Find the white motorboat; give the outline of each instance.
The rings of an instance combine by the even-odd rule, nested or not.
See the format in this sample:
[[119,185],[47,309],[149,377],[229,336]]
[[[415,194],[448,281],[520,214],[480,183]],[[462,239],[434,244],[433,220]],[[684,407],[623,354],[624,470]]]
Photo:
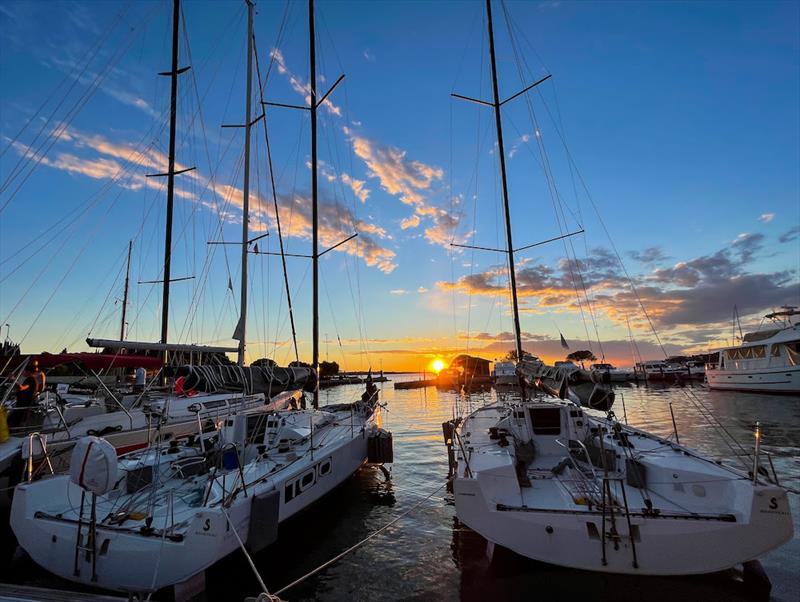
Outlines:
[[639,377],[648,381],[662,381],[673,382],[679,380],[682,376],[686,374],[686,369],[679,364],[660,360],[647,360],[649,361],[638,362],[634,368]]
[[635,379],[635,374],[632,369],[618,368],[609,363],[596,363],[591,365],[590,370],[599,372],[607,376],[609,382],[626,382]]
[[786,491],[759,474],[758,479],[732,467],[707,459],[690,449],[612,420],[593,417],[572,403],[542,398],[533,401],[487,405],[466,416],[456,430],[455,505],[458,518],[493,544],[502,546],[529,558],[566,567],[603,572],[649,575],[683,575],[716,572],[753,559],[792,539],[793,525]]
[[494,382],[495,386],[519,386],[519,377],[517,374],[515,362],[505,361],[495,362],[493,370]]
[[745,334],[741,345],[718,349],[718,362],[707,364],[705,373],[708,385],[711,389],[744,391],[770,393],[800,393],[800,322],[791,323],[792,316],[800,315],[800,311],[793,307],[786,307],[782,311],[770,313],[765,317],[776,323],[778,327]]
[[[95,491],[75,474],[51,477],[18,486],[12,506],[11,525],[21,545],[39,565],[68,580],[129,593],[151,592],[189,579],[239,547],[239,539],[253,552],[276,540],[278,524],[332,491],[367,461],[369,443],[379,437],[376,387],[369,381],[365,395],[357,402],[310,410],[259,411],[227,417],[212,446],[207,436],[179,443],[174,441],[125,456],[108,468],[107,486]],[[86,448],[78,446],[74,452],[82,454]]]

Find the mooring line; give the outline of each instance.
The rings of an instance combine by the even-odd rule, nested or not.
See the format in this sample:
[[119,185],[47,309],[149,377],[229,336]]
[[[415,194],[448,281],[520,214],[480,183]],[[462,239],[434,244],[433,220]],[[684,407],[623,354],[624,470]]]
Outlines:
[[412,512],[435,495],[446,486],[451,479],[447,479],[445,482],[419,501],[406,511],[390,521],[385,525],[358,542],[311,571],[275,592],[274,596],[278,596],[289,589],[299,584],[305,580],[328,567],[355,550],[365,544],[370,540],[378,535]]

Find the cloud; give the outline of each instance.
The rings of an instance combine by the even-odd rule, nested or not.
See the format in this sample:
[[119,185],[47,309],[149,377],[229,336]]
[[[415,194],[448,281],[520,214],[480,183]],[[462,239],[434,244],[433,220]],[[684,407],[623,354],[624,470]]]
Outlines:
[[409,217],[404,219],[400,223],[401,229],[405,230],[413,228],[418,227],[421,221],[419,215],[414,214]]
[[450,213],[444,209],[436,208],[432,216],[432,225],[425,229],[424,233],[427,240],[432,243],[448,248],[451,246],[451,243],[462,244],[469,237],[471,233],[467,233],[459,236],[457,233],[457,228],[459,224],[459,219],[457,215]]
[[[111,141],[101,136],[86,134],[75,129],[63,130],[60,141],[82,151],[89,151],[99,156],[90,158],[80,157],[73,153],[59,152],[53,160],[45,157],[42,162],[49,167],[95,179],[115,180],[117,185],[128,189],[137,190],[145,186],[161,189],[164,178],[146,178],[139,168],[160,173],[165,171],[167,163],[164,153],[148,147],[140,151],[130,144]],[[369,266],[375,267],[385,273],[391,273],[397,266],[394,251],[382,245],[380,240],[390,238],[384,229],[376,224],[357,219],[349,208],[338,202],[324,199],[319,206],[319,231],[320,243],[323,248],[334,246],[352,234],[354,229],[360,234],[357,238],[336,248],[336,251],[359,257]],[[243,204],[243,192],[237,186],[221,183],[213,184],[197,170],[186,172],[186,176],[196,181],[199,187],[212,193],[207,200],[199,199],[191,192],[176,187],[175,194],[198,203],[215,212],[225,221],[241,223],[241,212]],[[279,212],[284,236],[307,240],[311,238],[311,201],[309,195],[297,194],[292,196],[279,194]],[[258,232],[276,224],[276,218],[273,204],[251,192],[251,227]],[[33,151],[17,142],[13,147],[21,154],[29,154]],[[176,169],[185,169],[182,165],[176,164]]]
[[379,180],[381,187],[388,193],[394,196],[398,196],[403,203],[425,208],[426,204],[423,192],[429,190],[434,182],[443,178],[443,169],[430,166],[422,162],[408,159],[406,151],[394,147],[382,145],[370,139],[356,134],[349,128],[345,126],[343,130],[351,142],[355,154],[364,161],[368,169],[368,176]]
[[406,295],[410,292],[404,289],[393,289],[388,292],[393,295]]
[[370,190],[365,187],[366,181],[355,179],[346,173],[342,173],[340,176],[340,180],[351,188],[356,197],[364,204],[370,195]]
[[663,261],[670,258],[664,254],[661,248],[656,246],[657,247],[649,247],[641,251],[629,251],[628,254],[634,260],[644,264],[650,264]]
[[[585,309],[585,298],[580,299],[576,291],[586,285],[594,311],[622,326],[628,318],[641,330],[647,331],[649,327],[640,307],[640,299],[654,324],[667,335],[687,326],[706,326],[727,320],[735,302],[743,316],[776,306],[800,303],[800,284],[795,273],[789,270],[766,273],[749,273],[748,268],[763,248],[763,235],[744,233],[725,248],[709,254],[655,269],[635,282],[638,295],[633,292],[611,253],[603,249],[594,249],[586,260],[561,259],[555,266],[532,263],[518,266],[517,275],[521,311],[537,313],[550,309],[578,313]],[[508,294],[507,268],[503,264],[453,280],[435,283],[440,290],[500,298],[505,304]]]
[[[288,68],[283,55],[279,49],[273,48],[270,54],[271,59],[277,64],[278,72],[285,76],[293,90],[299,94],[304,98],[307,105],[310,105],[311,101],[310,93],[311,89],[310,84],[294,74]],[[334,104],[329,96],[323,104],[330,114],[341,117],[342,113],[341,108]],[[317,88],[318,99],[326,92]],[[320,77],[320,81],[324,81],[324,78]]]
[[362,54],[365,59],[369,62],[373,62],[372,63],[376,62],[376,59],[374,55],[369,49],[365,49]]
[[775,214],[776,213],[763,213],[758,219],[758,221],[760,221],[764,223],[769,223],[774,220]]
[[508,156],[510,159],[513,158],[523,144],[525,144],[529,142],[531,138],[531,134],[524,134],[513,142],[511,147],[508,152]]
[[793,241],[800,236],[800,225],[796,225],[783,234],[778,239],[780,243],[785,243]]
[[422,286],[420,286],[419,288],[418,286],[417,292],[420,294],[424,294],[428,292],[428,290],[426,287]]

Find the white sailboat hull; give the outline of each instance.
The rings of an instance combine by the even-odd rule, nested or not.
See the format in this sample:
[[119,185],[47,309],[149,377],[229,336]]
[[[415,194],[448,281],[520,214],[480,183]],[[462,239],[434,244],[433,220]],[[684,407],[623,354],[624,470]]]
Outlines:
[[[242,541],[248,542],[253,498],[278,493],[279,503],[274,526],[306,508],[333,490],[354,474],[367,459],[367,433],[356,431],[355,436],[336,440],[315,450],[312,461],[307,457],[248,488],[247,496],[239,495],[224,512],[219,504],[211,506],[198,505],[184,520],[190,521],[180,541],[154,535],[144,535],[138,530],[131,531],[98,524],[96,567],[96,580],[92,579],[93,569],[90,555],[80,552],[75,569],[75,545],[78,526],[75,520],[61,520],[47,516],[47,499],[64,500],[66,495],[77,508],[83,491],[65,475],[17,487],[11,512],[11,524],[20,544],[38,565],[67,580],[123,592],[148,592],[186,581],[236,549],[239,543],[230,526],[234,527]],[[313,473],[313,477],[300,491],[292,485],[290,495],[286,486]],[[152,527],[160,530],[173,517],[155,516]],[[331,468],[324,475],[319,467],[324,464]],[[84,523],[84,539],[89,531]]]
[[455,503],[459,519],[488,540],[534,560],[571,568],[610,573],[650,575],[686,575],[718,572],[755,558],[791,539],[792,525],[785,491],[776,487],[761,487],[752,498],[752,505],[743,521],[730,522],[698,519],[632,516],[636,557],[635,567],[630,534],[624,515],[616,514],[616,529],[619,537],[616,543],[608,536],[610,519],[606,513],[606,563],[603,562],[603,546],[600,537],[603,521],[600,511],[543,511],[527,508],[499,511],[490,494],[481,486],[480,479],[456,479],[454,483]]
[[800,366],[780,366],[771,368],[761,368],[750,370],[732,370],[710,369],[706,371],[706,378],[710,389],[774,393],[800,393]]

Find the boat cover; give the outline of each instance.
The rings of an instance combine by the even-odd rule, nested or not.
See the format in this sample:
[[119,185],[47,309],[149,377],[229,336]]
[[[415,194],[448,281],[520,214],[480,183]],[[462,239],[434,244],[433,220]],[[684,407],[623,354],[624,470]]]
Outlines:
[[164,368],[169,376],[184,377],[183,386],[184,391],[212,392],[221,391],[241,391],[247,394],[263,393],[270,397],[286,390],[297,389],[313,390],[315,383],[315,376],[312,368],[302,367],[254,366],[245,367],[236,365],[207,365],[191,366],[187,365],[174,368]]
[[102,495],[112,490],[116,484],[118,470],[116,450],[111,443],[99,437],[89,436],[79,440],[73,449],[70,464],[70,480],[84,489],[97,495]]
[[770,338],[775,335],[779,333],[783,329],[768,329],[755,332],[746,333],[743,338],[743,342],[752,342],[761,341]]
[[524,360],[518,364],[518,369],[525,379],[535,387],[561,399],[575,396],[582,406],[605,411],[611,408],[616,394],[607,383],[608,375],[605,371],[566,368],[551,366],[538,362]]

